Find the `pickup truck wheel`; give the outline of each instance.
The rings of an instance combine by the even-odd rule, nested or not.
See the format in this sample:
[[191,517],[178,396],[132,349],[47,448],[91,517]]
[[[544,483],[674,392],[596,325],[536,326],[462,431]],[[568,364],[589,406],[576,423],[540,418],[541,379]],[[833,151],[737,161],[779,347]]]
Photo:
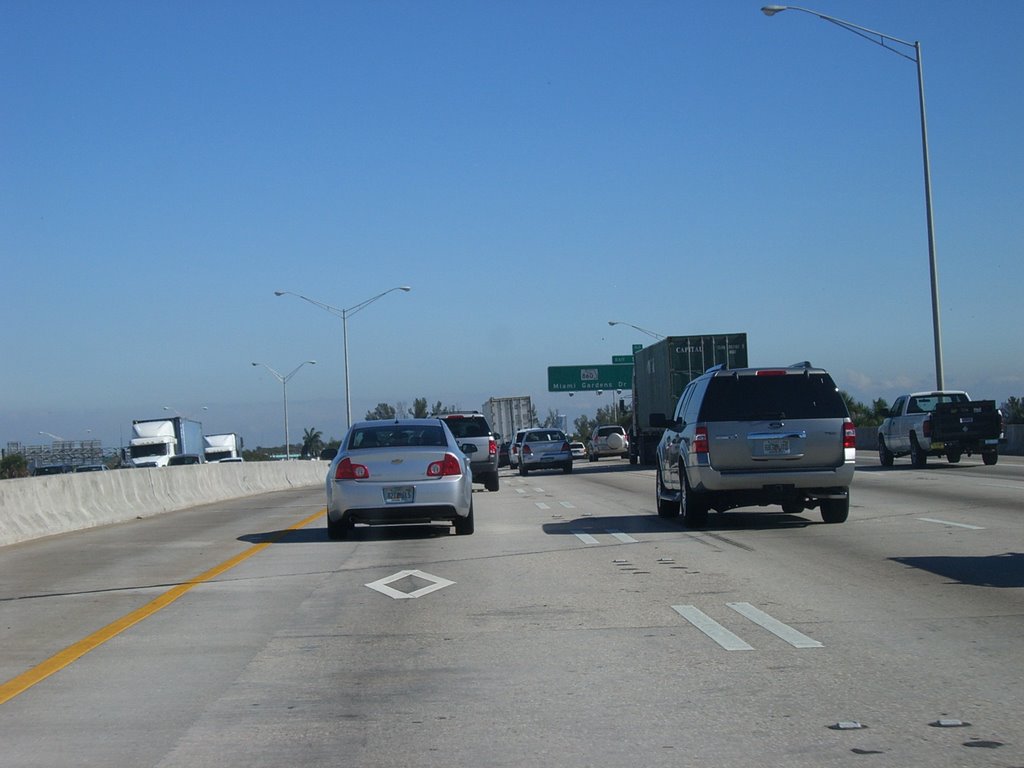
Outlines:
[[528,471],[527,469],[522,462],[520,462],[519,467],[519,474],[524,477],[528,475]]
[[656,504],[659,517],[666,519],[674,519],[678,517],[680,513],[680,505],[678,501],[668,500],[664,499],[665,492],[663,484],[661,472],[659,468],[656,475]]
[[960,450],[949,450],[946,455],[948,463],[953,464],[959,463],[961,459],[962,453]]
[[878,441],[879,445],[878,446],[879,459],[882,466],[889,467],[893,466],[894,462],[894,454],[888,448],[883,437],[879,436]]
[[598,457],[595,453],[591,453],[589,454],[588,455],[589,461],[594,462],[598,461]]
[[823,521],[829,524],[838,524],[847,521],[849,510],[849,497],[841,499],[822,499],[820,503],[820,510]]
[[563,465],[563,474],[570,474],[573,470],[573,465],[571,461]]
[[922,468],[926,466],[927,458],[927,454],[922,450],[917,441],[916,436],[912,435],[910,439],[910,456],[912,465],[916,468]]
[[493,472],[487,476],[485,483],[485,487],[488,492],[497,492],[499,489],[499,477],[498,472]]
[[786,502],[781,505],[784,513],[788,515],[797,515],[802,513],[805,508],[802,502]]
[[707,501],[702,494],[693,492],[686,478],[684,469],[680,466],[681,490],[680,507],[684,523],[688,528],[703,528],[707,525],[709,510]]
[[991,466],[996,464],[998,460],[998,454],[995,450],[990,452],[985,452],[982,454],[982,458],[985,465]]

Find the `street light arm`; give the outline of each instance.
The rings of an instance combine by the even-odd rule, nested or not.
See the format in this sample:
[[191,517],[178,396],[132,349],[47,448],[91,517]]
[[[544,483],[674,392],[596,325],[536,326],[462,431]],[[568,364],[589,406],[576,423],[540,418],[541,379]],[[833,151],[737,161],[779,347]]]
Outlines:
[[620,325],[625,325],[635,329],[656,339],[661,339],[665,336],[654,332],[626,322],[618,321],[608,321],[609,326]]
[[346,316],[346,310],[340,309],[308,297],[289,291],[275,291],[275,296],[289,295],[294,296],[336,315],[344,320]]
[[[771,5],[762,7],[762,12],[769,17],[786,10],[800,11],[809,14],[836,25],[866,39],[871,42],[911,61],[917,62],[918,48],[917,44],[834,17],[806,8],[794,6],[783,6]],[[887,40],[907,47],[915,51],[913,56],[907,54],[886,44]]]
[[412,291],[410,286],[396,286],[358,304],[344,310],[343,311],[346,317],[352,315],[376,301],[388,294],[394,291],[399,290],[406,292]]
[[301,363],[286,376],[284,377],[284,381],[290,380],[304,365],[309,364],[315,365],[317,361],[313,360],[308,360]]

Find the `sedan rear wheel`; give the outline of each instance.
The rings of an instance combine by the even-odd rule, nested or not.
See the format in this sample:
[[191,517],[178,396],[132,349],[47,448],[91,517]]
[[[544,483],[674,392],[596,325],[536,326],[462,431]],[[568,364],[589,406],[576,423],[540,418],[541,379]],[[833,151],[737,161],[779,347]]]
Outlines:
[[333,540],[342,540],[348,538],[354,528],[354,524],[349,516],[343,516],[338,520],[333,520],[328,514],[327,521],[327,529],[328,537]]
[[470,535],[474,533],[474,518],[473,505],[471,500],[469,513],[465,518],[461,517],[457,517],[454,521],[455,535]]

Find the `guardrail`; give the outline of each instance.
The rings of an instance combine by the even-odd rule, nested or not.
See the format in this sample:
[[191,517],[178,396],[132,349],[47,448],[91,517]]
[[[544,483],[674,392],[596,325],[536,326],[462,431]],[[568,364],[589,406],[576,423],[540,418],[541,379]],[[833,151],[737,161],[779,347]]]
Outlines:
[[165,513],[194,506],[267,492],[323,485],[328,463],[320,461],[282,461],[211,464],[150,469],[130,469],[0,480],[0,546],[50,535]]

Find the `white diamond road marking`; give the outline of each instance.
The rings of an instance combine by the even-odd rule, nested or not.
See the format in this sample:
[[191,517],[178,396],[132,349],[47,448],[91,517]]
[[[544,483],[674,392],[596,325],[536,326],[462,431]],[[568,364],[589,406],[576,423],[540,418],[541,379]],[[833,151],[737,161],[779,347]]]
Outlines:
[[572,531],[573,535],[574,535],[582,542],[589,545],[594,544],[599,544],[598,540],[588,533],[576,531]]
[[535,502],[535,504],[539,509],[543,510],[547,510],[551,509],[549,505],[543,502]]
[[921,521],[946,525],[958,527],[973,530],[984,530],[983,527],[952,522],[939,519],[929,518],[922,517],[917,519]]
[[574,509],[576,508],[571,502],[563,501],[562,501],[558,503],[563,507],[569,509]]
[[744,602],[726,603],[729,607],[770,632],[791,645],[798,648],[817,648],[824,647],[822,643],[803,634],[748,603]]
[[[393,575],[365,585],[370,588],[395,599],[414,599],[454,584],[455,582],[417,570],[404,570]],[[433,583],[409,593],[402,592],[387,585],[393,582],[398,581],[409,576],[413,576]]]

